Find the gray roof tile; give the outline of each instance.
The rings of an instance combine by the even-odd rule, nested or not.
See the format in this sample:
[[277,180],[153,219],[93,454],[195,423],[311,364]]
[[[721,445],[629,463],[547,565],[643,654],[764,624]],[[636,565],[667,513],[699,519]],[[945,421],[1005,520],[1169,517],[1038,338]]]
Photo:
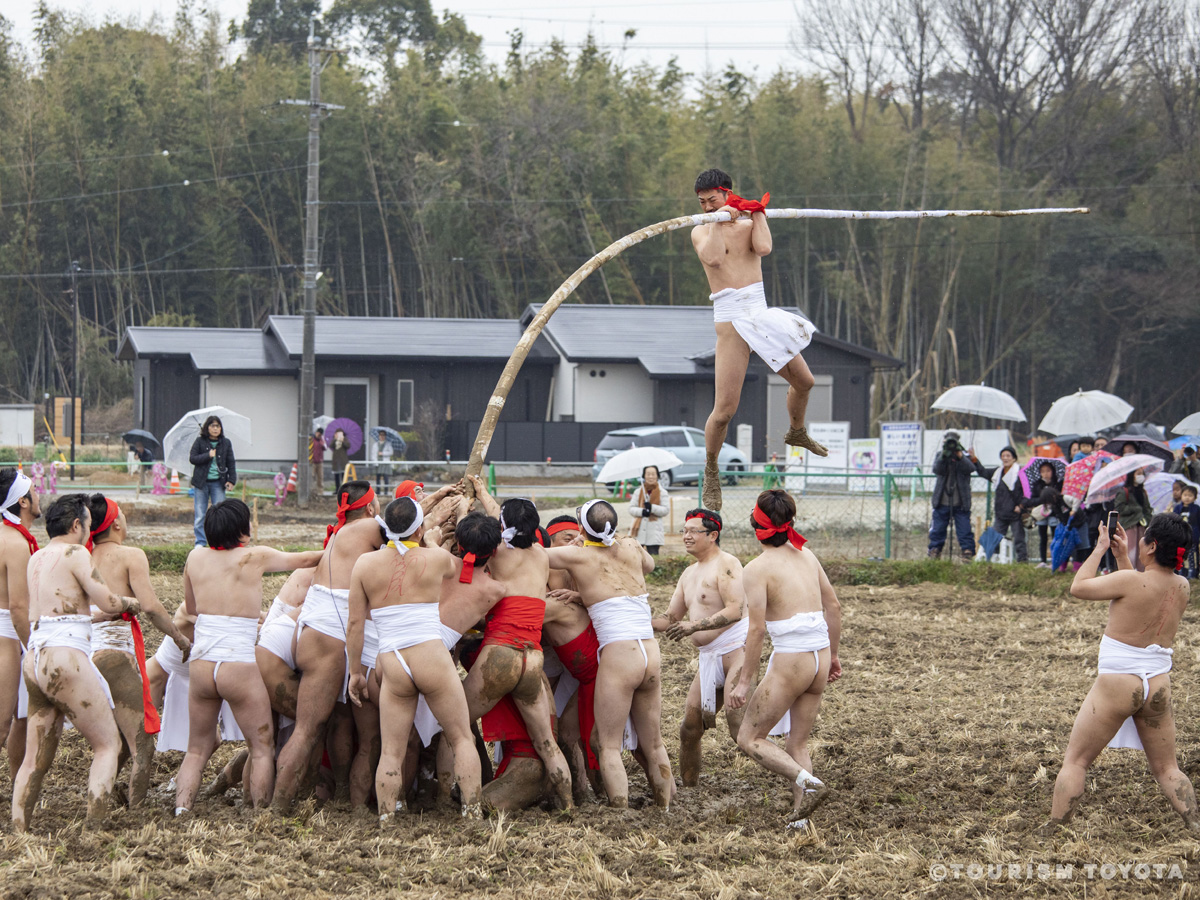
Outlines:
[[292,372],[297,366],[283,355],[274,341],[265,339],[263,332],[257,329],[158,327],[129,327],[118,351],[118,359],[131,360],[139,358],[188,357],[197,370],[203,372]]
[[[476,359],[508,361],[521,335],[523,326],[515,319],[317,317],[314,349],[318,357],[353,357],[422,359]],[[303,319],[298,316],[271,316],[268,320],[267,330],[278,339],[287,354],[294,359],[301,357]],[[554,361],[556,357],[543,337],[535,343],[529,354],[528,361]]]

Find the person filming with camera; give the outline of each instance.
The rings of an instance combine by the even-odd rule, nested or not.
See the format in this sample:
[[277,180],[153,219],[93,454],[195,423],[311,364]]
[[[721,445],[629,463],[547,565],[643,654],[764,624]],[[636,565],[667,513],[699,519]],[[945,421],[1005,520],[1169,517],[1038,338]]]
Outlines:
[[933,469],[936,479],[931,501],[933,506],[928,551],[929,558],[940,558],[946,541],[948,525],[952,517],[963,559],[970,562],[976,553],[975,540],[970,519],[971,494],[970,479],[972,474],[985,474],[975,454],[964,449],[957,432],[946,432],[942,448],[934,462]]

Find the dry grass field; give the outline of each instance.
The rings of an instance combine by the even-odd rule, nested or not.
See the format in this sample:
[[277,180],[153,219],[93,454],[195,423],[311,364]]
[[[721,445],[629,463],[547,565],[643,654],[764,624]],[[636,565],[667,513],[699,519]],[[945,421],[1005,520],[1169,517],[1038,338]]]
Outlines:
[[[473,824],[441,811],[413,814],[384,836],[373,823],[342,808],[305,806],[290,819],[241,811],[234,791],[224,802],[197,805],[198,818],[177,824],[168,813],[172,799],[160,791],[146,810],[117,810],[104,830],[82,831],[85,773],[91,754],[76,733],[65,738],[29,836],[14,836],[0,825],[0,896],[26,898],[310,897],[687,898],[801,897],[968,897],[996,894],[1036,897],[1191,896],[1200,844],[1187,833],[1151,779],[1142,756],[1108,750],[1093,769],[1080,813],[1072,829],[1044,837],[1037,829],[1048,817],[1052,785],[1076,710],[1092,679],[1106,608],[1070,600],[986,593],[941,584],[906,587],[844,587],[843,678],[828,690],[815,736],[814,770],[837,790],[815,817],[815,832],[800,837],[783,831],[787,787],[734,751],[723,722],[705,736],[702,785],[682,791],[668,814],[647,806],[649,792],[640,771],[630,777],[636,809],[618,812],[592,804],[564,814],[539,809]],[[1174,684],[1182,766],[1194,779],[1200,766],[1195,717],[1200,700],[1200,645],[1195,638],[1197,615],[1190,611],[1176,646]],[[697,663],[689,647],[664,643],[664,736],[674,759],[683,698]],[[165,785],[181,757],[171,753],[158,759],[155,785]],[[177,599],[179,576],[158,575],[162,596]],[[657,586],[653,604],[665,608],[670,589]],[[9,803],[10,781],[0,774],[0,802]]]

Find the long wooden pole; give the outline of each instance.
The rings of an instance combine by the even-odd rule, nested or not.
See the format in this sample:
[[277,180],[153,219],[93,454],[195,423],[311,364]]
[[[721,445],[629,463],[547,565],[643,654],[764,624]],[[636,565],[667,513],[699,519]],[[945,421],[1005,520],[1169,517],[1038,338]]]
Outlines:
[[[467,469],[469,476],[480,473],[501,412],[514,382],[530,350],[549,319],[566,298],[592,273],[625,250],[651,237],[685,227],[730,221],[730,214],[725,212],[681,216],[647,226],[615,241],[596,254],[568,277],[541,308],[526,328],[503,371],[487,407],[472,450]],[[1009,217],[1056,214],[1088,214],[1088,208],[1052,208],[1005,210],[928,210],[872,211],[782,208],[766,210],[769,219],[826,219],[883,220],[962,217]]]

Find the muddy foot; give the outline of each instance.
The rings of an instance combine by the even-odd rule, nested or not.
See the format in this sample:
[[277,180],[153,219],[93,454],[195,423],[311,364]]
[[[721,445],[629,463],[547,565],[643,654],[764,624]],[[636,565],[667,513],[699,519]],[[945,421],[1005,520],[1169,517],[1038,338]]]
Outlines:
[[792,821],[808,818],[815,811],[827,800],[831,792],[828,786],[823,783],[804,788],[803,796],[800,802],[788,817]]
[[808,433],[806,427],[791,427],[785,437],[785,444],[800,447],[808,450],[816,456],[824,457],[828,456],[828,449],[823,445],[813,439]]
[[223,796],[228,790],[230,786],[229,780],[223,769],[210,784],[202,790],[200,797],[207,799]]
[[720,511],[722,504],[722,495],[718,463],[715,458],[709,457],[706,463],[703,482],[702,500],[704,508],[714,511]]

